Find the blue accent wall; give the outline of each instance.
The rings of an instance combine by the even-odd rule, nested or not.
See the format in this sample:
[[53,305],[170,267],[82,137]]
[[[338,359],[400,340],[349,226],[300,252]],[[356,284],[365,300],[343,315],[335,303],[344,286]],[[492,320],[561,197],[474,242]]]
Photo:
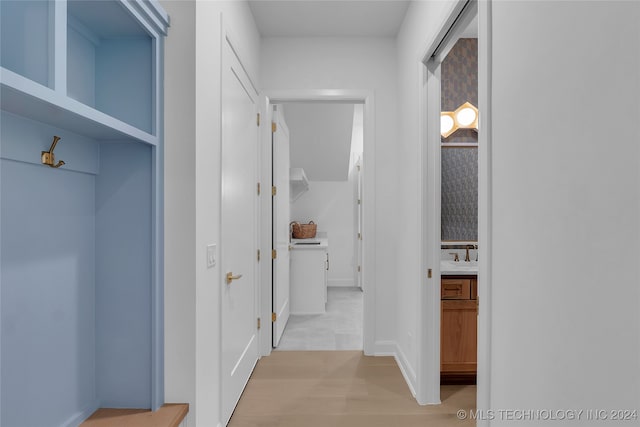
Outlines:
[[128,37],[124,38],[103,40],[96,52],[96,108],[137,128],[149,133],[156,134],[152,130],[152,94],[153,82],[151,78],[152,74],[152,43],[150,37]]
[[[162,188],[162,84],[163,42],[169,19],[157,2],[113,0],[0,0],[0,55],[2,94],[0,101],[0,427],[77,427],[100,406],[157,409],[164,403],[163,379]],[[55,162],[66,162],[58,170],[41,164],[41,152],[48,150],[55,135],[61,138],[55,150]]]
[[[98,407],[150,408],[152,389],[152,161],[152,146],[128,142],[100,142],[51,126],[3,112],[0,116],[0,315],[1,425],[9,427],[76,426]],[[66,160],[62,168],[54,169],[40,164],[40,151],[48,149],[53,135],[63,136],[55,150],[56,160]]]
[[49,53],[50,27],[50,3],[44,0],[1,0],[0,5],[0,66],[22,75],[45,86],[50,86],[50,68],[53,61]]
[[[0,163],[0,194],[2,201],[0,214],[2,245],[0,261],[1,287],[2,414],[0,424],[9,427],[61,426],[76,415],[95,408],[95,194],[95,179],[93,175],[10,160],[2,159]],[[37,156],[39,152],[33,141],[24,140],[19,143],[32,145]],[[2,135],[2,145],[13,143]]]
[[96,177],[96,304],[96,319],[97,379],[98,395],[103,407],[151,408],[151,402],[151,262],[152,226],[151,195],[152,176],[151,147],[139,144],[121,143],[106,143],[101,145],[100,158],[100,175]]

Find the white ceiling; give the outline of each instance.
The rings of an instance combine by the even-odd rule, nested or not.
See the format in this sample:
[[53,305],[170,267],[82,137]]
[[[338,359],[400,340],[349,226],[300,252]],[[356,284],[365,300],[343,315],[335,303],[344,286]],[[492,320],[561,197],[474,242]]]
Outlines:
[[284,107],[284,118],[290,132],[290,164],[292,168],[302,167],[310,181],[347,181],[348,175],[354,117],[354,104],[318,103],[286,103]]
[[384,36],[391,37],[396,36],[400,28],[410,2],[403,0],[289,0],[282,1],[264,0],[254,0],[249,2],[258,30],[263,37],[299,37]]

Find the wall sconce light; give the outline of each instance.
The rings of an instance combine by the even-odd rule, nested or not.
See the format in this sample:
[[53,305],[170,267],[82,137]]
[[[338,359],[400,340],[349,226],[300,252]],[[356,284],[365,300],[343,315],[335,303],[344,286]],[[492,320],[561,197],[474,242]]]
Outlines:
[[457,129],[471,129],[478,130],[478,109],[469,102],[466,102],[452,112],[441,112],[441,133],[442,137],[446,138],[453,134]]
[[455,124],[455,118],[453,112],[441,112],[441,133],[442,137],[447,138],[458,129]]

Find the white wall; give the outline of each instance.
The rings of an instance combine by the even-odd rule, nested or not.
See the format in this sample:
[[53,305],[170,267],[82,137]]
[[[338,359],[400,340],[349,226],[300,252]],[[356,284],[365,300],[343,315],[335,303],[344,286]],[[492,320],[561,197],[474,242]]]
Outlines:
[[[206,269],[206,244],[220,243],[220,134],[221,16],[247,71],[255,85],[259,88],[259,37],[247,2],[163,1],[162,4],[172,16],[165,61],[168,70],[173,70],[171,80],[167,77],[165,87],[176,85],[166,92],[165,103],[166,151],[175,153],[185,149],[184,158],[173,166],[171,156],[166,156],[166,164],[170,164],[166,177],[167,193],[167,204],[172,203],[165,224],[166,235],[173,236],[173,245],[166,241],[165,268],[169,274],[165,279],[165,324],[170,326],[166,332],[165,355],[166,361],[165,372],[169,373],[165,391],[167,400],[190,403],[189,426],[217,426],[220,416],[220,385],[219,370],[220,338],[220,299],[221,273],[218,267]],[[187,190],[188,197],[180,193]],[[181,108],[182,104],[191,108]]]
[[396,152],[397,135],[396,96],[396,64],[394,39],[389,38],[263,38],[261,56],[262,87],[267,90],[353,89],[374,91],[375,97],[375,159],[375,187],[376,197],[375,220],[375,238],[376,254],[374,275],[376,279],[376,305],[375,340],[379,347],[394,341],[396,312],[395,308],[397,251],[396,227],[402,216],[396,208],[397,181]]
[[195,24],[195,2],[162,1],[162,5],[170,16],[171,24],[165,47],[165,83],[164,87],[165,101],[165,192],[164,196],[165,232],[164,298],[165,358],[165,402],[182,402],[195,403],[195,382],[196,370],[195,343],[196,322],[195,311],[196,289],[196,258],[195,193],[196,189],[195,162],[195,33],[193,29]]
[[[640,159],[638,123],[640,112],[638,105],[640,66],[640,4],[636,2],[493,2],[492,121],[493,231],[491,318],[492,322],[491,401],[494,408],[569,408],[638,409],[640,405],[640,264]],[[495,425],[520,425],[506,420]]]
[[420,63],[425,52],[453,4],[452,0],[435,2],[415,1],[410,4],[403,25],[397,39],[399,118],[399,137],[397,143],[399,163],[403,167],[398,172],[400,182],[398,186],[398,209],[402,214],[402,220],[398,221],[397,228],[398,238],[404,243],[398,247],[397,292],[397,326],[396,330],[399,358],[412,385],[416,387],[417,351],[417,334],[416,330],[418,319],[419,286],[425,273],[421,271],[419,255],[420,245],[420,220],[418,214],[421,197],[419,188],[420,170],[419,109],[421,84],[419,70]]
[[[491,202],[491,300],[487,300],[480,282],[481,316],[486,316],[491,324],[490,397],[491,409],[638,409],[640,405],[640,266],[640,160],[637,98],[640,88],[640,36],[637,24],[640,13],[638,2],[495,2],[493,6],[492,81]],[[418,133],[418,61],[451,4],[436,2],[413,2],[398,41],[399,51],[400,161],[402,165],[400,208],[406,215],[400,236],[404,244],[400,249],[398,305],[407,311],[398,310],[398,341],[414,367],[412,346],[406,335],[416,321],[411,301],[416,299],[420,263],[411,255],[417,248],[419,236],[410,232],[417,223],[416,212]],[[532,425],[496,419],[490,425]],[[609,123],[631,123],[617,127]],[[560,424],[546,420],[545,425]]]
[[328,286],[354,286],[354,270],[355,266],[354,247],[354,212],[355,200],[353,179],[346,181],[309,181],[309,190],[291,205],[291,218],[300,222],[305,223],[311,220],[318,224],[317,231],[328,232],[329,244],[330,268],[328,272]]
[[292,168],[303,168],[308,179],[315,181],[343,181],[347,179],[349,171],[349,164],[354,114],[354,105],[341,103],[290,103],[284,105],[284,111],[290,133],[290,163]]

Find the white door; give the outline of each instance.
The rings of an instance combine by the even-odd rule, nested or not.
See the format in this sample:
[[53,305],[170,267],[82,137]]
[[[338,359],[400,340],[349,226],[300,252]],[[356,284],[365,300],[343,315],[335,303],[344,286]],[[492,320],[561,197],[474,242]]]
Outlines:
[[238,59],[226,41],[223,53],[222,88],[222,147],[221,160],[222,164],[221,255],[222,278],[221,305],[221,408],[223,425],[227,424],[254,367],[258,357],[257,312],[256,300],[258,231],[257,226],[257,163],[258,153],[257,94]]
[[275,318],[273,322],[273,347],[277,347],[289,318],[290,310],[290,255],[289,251],[290,195],[289,172],[290,168],[289,141],[289,131],[286,125],[282,111],[278,111],[278,107],[274,106],[272,133],[273,161],[273,185],[277,190],[273,200],[273,247],[276,251],[277,256],[273,260],[273,294],[272,301]]

